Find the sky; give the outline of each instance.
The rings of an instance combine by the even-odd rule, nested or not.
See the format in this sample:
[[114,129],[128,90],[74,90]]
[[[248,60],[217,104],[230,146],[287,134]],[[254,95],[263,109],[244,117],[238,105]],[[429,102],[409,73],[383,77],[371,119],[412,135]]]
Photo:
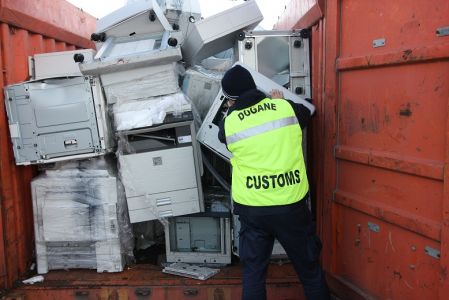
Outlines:
[[[128,0],[66,0],[69,2],[95,17],[100,18],[117,9],[125,5]],[[261,11],[264,16],[264,20],[260,24],[260,26],[267,30],[272,29],[273,25],[277,22],[278,17],[283,13],[285,6],[290,0],[256,0],[257,3]],[[243,0],[198,0],[201,8],[202,16],[207,17],[213,15],[233,6],[243,3]]]

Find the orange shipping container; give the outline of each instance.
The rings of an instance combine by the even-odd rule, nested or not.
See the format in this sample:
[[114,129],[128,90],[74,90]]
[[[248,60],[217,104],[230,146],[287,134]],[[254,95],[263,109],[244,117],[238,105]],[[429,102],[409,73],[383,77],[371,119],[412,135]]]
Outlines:
[[[428,1],[420,0],[291,0],[276,27],[282,29],[312,27],[312,77],[313,97],[317,112],[310,130],[309,150],[311,189],[317,208],[318,230],[324,242],[322,259],[332,291],[343,299],[449,299],[448,259],[449,217],[449,130],[448,126],[449,76],[449,3],[445,0]],[[241,277],[238,267],[227,268],[206,283],[161,274],[160,269],[145,264],[118,274],[97,274],[93,271],[49,272],[43,285],[17,288],[6,299],[234,299],[239,298]],[[20,1],[7,0],[0,3],[0,25],[2,85],[25,80],[27,76],[27,56],[35,53],[91,47],[88,37],[93,30],[95,20],[62,0]],[[0,112],[0,241],[0,286],[4,289],[11,288],[16,280],[25,275],[33,259],[33,225],[29,183],[35,172],[33,168],[15,166],[10,144],[4,107]],[[268,293],[270,299],[302,299],[302,294],[291,266],[269,266]]]
[[283,29],[313,25],[312,44],[313,96],[318,112],[313,124],[312,177],[319,206],[318,213],[321,235],[324,240],[323,263],[334,291],[344,299],[364,298],[369,299],[449,299],[448,263],[449,215],[449,171],[447,167],[449,155],[448,115],[449,93],[449,2],[445,0],[429,1],[420,0],[374,1],[341,0],[313,1],[293,0],[288,6],[276,28]]

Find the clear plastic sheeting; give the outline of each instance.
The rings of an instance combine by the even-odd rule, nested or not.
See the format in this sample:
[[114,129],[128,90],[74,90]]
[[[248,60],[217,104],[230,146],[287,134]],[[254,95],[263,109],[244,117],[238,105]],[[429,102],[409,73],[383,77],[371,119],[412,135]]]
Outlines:
[[203,120],[207,114],[211,106],[221,87],[221,79],[224,73],[208,70],[200,66],[194,66],[186,71],[183,82],[182,90],[190,99],[196,108],[200,116],[201,120]]
[[231,68],[234,62],[232,59],[220,58],[214,57],[210,57],[201,61],[200,65],[207,69],[221,72],[225,72],[227,70]]
[[140,100],[163,95],[179,92],[178,77],[179,69],[176,63],[164,65],[155,66],[138,69],[123,71],[109,74],[105,74],[101,76],[102,83],[106,96],[108,104],[120,103],[135,100]]
[[95,269],[99,272],[122,272],[125,263],[133,260],[133,239],[132,230],[129,222],[127,205],[123,188],[112,171],[114,167],[109,167],[105,161],[101,159],[88,161],[72,162],[66,166],[60,165],[35,178],[31,183],[32,191],[38,273],[46,273],[50,270],[55,269],[86,268]]
[[119,131],[130,130],[138,128],[147,127],[157,124],[162,124],[167,114],[170,113],[176,116],[186,111],[191,110],[191,105],[183,93],[176,93],[174,94],[167,95],[151,98],[145,100],[119,103],[115,104],[112,109],[114,117],[116,130]]
[[200,65],[205,68],[212,71],[224,72],[231,68],[234,62],[235,62],[234,49],[230,49],[226,50],[212,56],[201,61]]

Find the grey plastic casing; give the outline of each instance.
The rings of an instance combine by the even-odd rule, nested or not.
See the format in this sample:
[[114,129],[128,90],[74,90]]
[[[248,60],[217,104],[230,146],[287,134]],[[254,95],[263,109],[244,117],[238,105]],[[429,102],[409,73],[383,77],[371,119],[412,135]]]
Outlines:
[[183,58],[188,65],[193,65],[208,57],[233,47],[238,36],[243,30],[250,30],[254,28],[263,20],[263,16],[255,0],[250,0],[220,13],[194,23],[192,28],[182,46]]
[[75,159],[81,159],[103,155],[111,151],[114,146],[114,140],[112,136],[104,97],[98,78],[88,76],[84,77],[60,78],[25,82],[20,84],[10,85],[5,88],[5,101],[11,138],[16,165],[24,165],[44,163]]

